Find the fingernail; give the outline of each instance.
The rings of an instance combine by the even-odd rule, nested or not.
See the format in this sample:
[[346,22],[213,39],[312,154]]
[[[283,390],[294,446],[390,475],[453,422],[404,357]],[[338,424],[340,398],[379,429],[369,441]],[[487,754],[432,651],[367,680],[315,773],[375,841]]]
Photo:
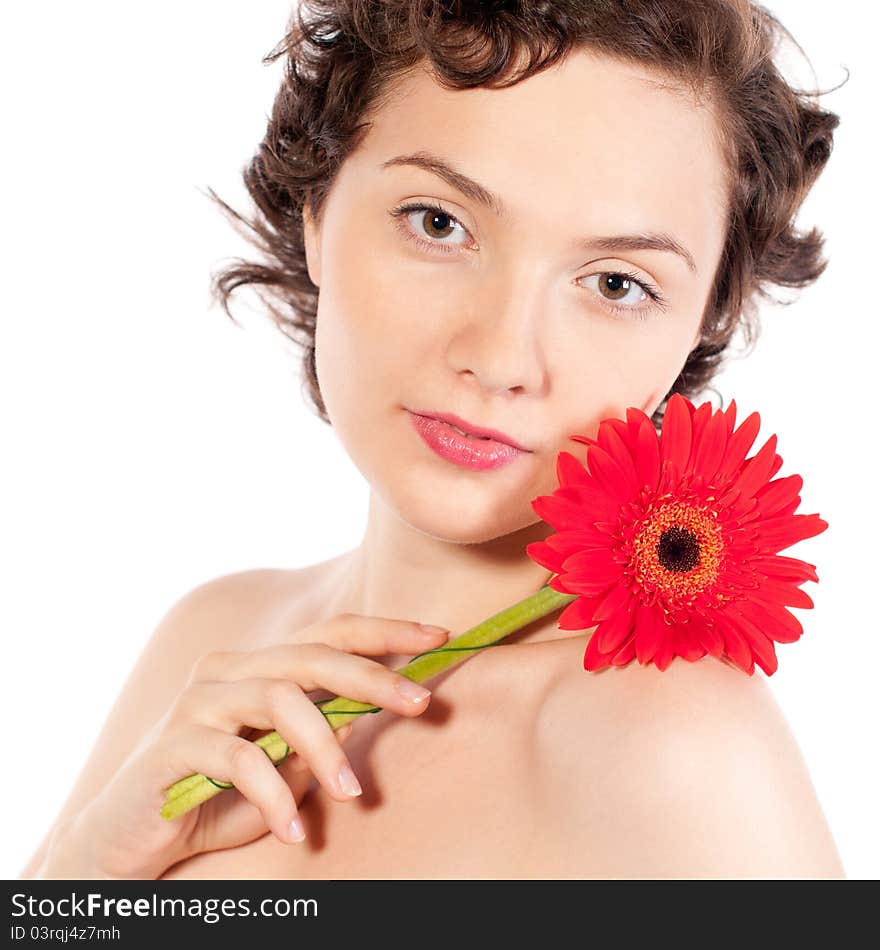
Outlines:
[[303,826],[298,816],[291,821],[289,828],[289,833],[292,841],[297,842],[304,840],[305,834]]
[[398,691],[407,701],[414,703],[423,703],[430,696],[430,691],[416,683],[404,678],[395,684]]
[[356,777],[350,767],[345,763],[340,769],[338,777],[339,783],[344,793],[350,796],[356,796],[362,793],[361,787]]
[[423,624],[419,624],[422,630],[432,635],[441,634],[448,634],[449,630],[441,626]]

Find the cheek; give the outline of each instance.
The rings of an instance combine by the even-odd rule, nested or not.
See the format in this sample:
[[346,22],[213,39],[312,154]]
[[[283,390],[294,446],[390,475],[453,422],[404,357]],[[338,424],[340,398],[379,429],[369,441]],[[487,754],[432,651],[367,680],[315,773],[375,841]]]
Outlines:
[[412,377],[412,368],[423,364],[422,354],[424,335],[419,328],[431,326],[432,308],[424,306],[421,286],[404,272],[399,261],[377,242],[372,248],[365,248],[347,232],[334,230],[324,255],[315,334],[316,368],[319,385],[331,420],[340,431],[348,428],[347,418],[373,405],[378,407],[399,401],[406,396],[405,382]]
[[606,391],[610,394],[632,391],[633,387],[650,388],[660,380],[677,375],[690,349],[694,330],[689,321],[668,312],[655,312],[643,321],[635,317],[598,317],[590,322],[576,345],[569,339],[566,345],[556,347],[555,376],[562,386],[577,393]]
[[677,378],[690,351],[694,329],[691,324],[667,312],[653,315],[644,323],[634,322],[628,326],[591,324],[590,332],[579,346],[559,347],[551,369],[554,390],[552,416],[557,437],[557,450],[563,448],[580,458],[583,445],[569,441],[572,434],[594,435],[600,421],[608,417],[626,418],[626,408],[637,407],[650,415]]
[[431,288],[425,286],[424,265],[418,267],[401,254],[394,241],[399,240],[378,228],[370,235],[365,235],[352,228],[330,227],[324,258],[325,271],[321,289],[322,305],[331,313],[331,320],[344,325],[348,335],[365,352],[379,355],[399,350],[414,336],[430,311],[436,309]]

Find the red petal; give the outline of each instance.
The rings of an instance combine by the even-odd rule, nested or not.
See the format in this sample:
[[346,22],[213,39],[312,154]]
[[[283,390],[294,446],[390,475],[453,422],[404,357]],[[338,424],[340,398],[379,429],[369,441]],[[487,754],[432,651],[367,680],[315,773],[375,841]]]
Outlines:
[[697,449],[702,438],[706,427],[712,415],[712,405],[707,401],[700,405],[694,414],[692,420],[692,437],[691,448],[686,467],[686,471],[692,471],[695,459]]
[[746,455],[754,442],[760,427],[760,413],[754,412],[747,417],[730,437],[722,462],[716,475],[716,484],[720,486],[726,484],[738,471]]
[[525,550],[526,554],[536,563],[555,573],[559,573],[562,569],[562,565],[564,558],[544,541],[538,541],[527,544]]
[[735,399],[732,399],[727,409],[724,413],[728,437],[732,436],[736,421],[736,411],[737,409]]
[[634,617],[632,611],[620,610],[609,619],[602,621],[598,626],[597,633],[598,641],[597,645],[599,650],[604,653],[614,652],[627,638],[632,630]]
[[760,583],[760,589],[755,595],[757,599],[785,606],[810,609],[814,607],[814,603],[808,593],[791,584],[764,577]]
[[[628,447],[620,433],[614,428],[606,427],[605,432],[605,440],[602,446],[618,467],[623,475],[625,488],[625,497],[629,499],[638,494],[640,487],[632,456]],[[625,432],[625,424],[621,423],[624,427]]]
[[724,653],[724,639],[715,627],[703,624],[697,627],[695,632],[699,641],[708,653],[718,658]]
[[570,592],[593,597],[598,597],[604,594],[612,584],[619,580],[619,573],[612,576],[598,576],[589,572],[580,571],[563,574],[564,584]]
[[799,475],[795,474],[770,482],[756,494],[760,515],[765,518],[776,515],[794,500],[799,501],[798,495],[803,485],[803,478]]
[[597,446],[593,446],[588,449],[588,461],[590,472],[608,496],[620,502],[628,501],[639,490],[635,483],[635,475],[628,476],[624,471],[605,450]]
[[694,662],[706,655],[707,650],[701,643],[699,635],[701,627],[693,621],[678,627],[676,652],[686,660],[690,662]]
[[558,575],[556,575],[549,580],[547,586],[554,590],[561,593],[568,594],[575,593],[572,591],[568,590],[562,577]]
[[693,470],[703,475],[706,484],[711,483],[715,475],[727,445],[727,423],[723,413],[719,410],[711,418],[701,436],[695,455]]
[[673,635],[669,633],[663,639],[659,645],[654,655],[653,660],[654,664],[659,670],[664,671],[669,665],[674,656]]
[[656,608],[639,604],[637,611],[634,640],[638,661],[643,665],[647,664],[653,657],[661,642],[670,628],[664,623],[660,614]]
[[781,555],[763,555],[750,559],[754,569],[777,579],[799,582],[806,580],[818,581],[815,565],[809,563],[799,559]]
[[[773,643],[762,631],[759,627],[752,622],[748,616],[741,614],[736,617],[737,627],[751,648],[754,658],[767,675],[771,675],[778,667],[778,661]],[[738,606],[749,606],[747,602],[743,602]]]
[[[630,612],[635,606],[631,592],[626,584],[618,584],[607,593],[602,602],[596,610],[593,616],[596,621],[608,620],[619,613]],[[602,648],[606,651],[611,648]]]
[[598,631],[598,647],[603,652],[613,652],[631,632],[635,618],[635,601],[627,585],[619,583],[604,595],[601,603],[594,609],[593,618],[596,622],[601,621]]
[[566,558],[565,568],[567,573],[583,572],[593,576],[600,576],[607,577],[609,581],[614,579],[621,575],[621,566],[614,561],[609,550],[605,548],[582,549]]
[[578,597],[566,606],[557,619],[557,627],[562,630],[586,630],[596,625],[592,618],[593,611],[599,602],[600,598]]
[[551,535],[546,540],[546,544],[563,556],[567,557],[581,550],[601,548],[610,548],[616,546],[617,541],[608,533],[590,525],[586,525],[581,528],[572,530],[568,530]]
[[569,484],[584,484],[589,482],[589,476],[581,462],[572,454],[562,449],[557,455],[556,469],[558,482],[562,486]]
[[580,503],[574,502],[559,494],[540,496],[532,501],[532,507],[538,516],[557,530],[582,528],[586,520],[584,508]]
[[767,553],[775,553],[779,550],[790,546],[798,541],[818,535],[828,527],[828,523],[815,514],[805,514],[803,515],[789,515],[768,519],[757,523],[758,533],[757,543]]
[[773,674],[778,668],[778,660],[773,643],[762,634],[758,632],[753,633],[748,630],[744,630],[744,635],[749,641],[753,651],[754,658],[757,663],[764,671],[768,676]]
[[716,507],[721,511],[735,504],[740,495],[739,490],[735,487],[731,487],[719,495],[719,497],[716,503]]
[[627,424],[621,419],[617,417],[609,417],[601,422],[597,436],[597,443],[602,448],[610,455],[614,456],[612,435],[617,435],[621,441],[625,443],[627,435]]
[[610,657],[599,652],[597,646],[597,635],[594,633],[587,644],[583,660],[584,669],[594,671],[610,665]]
[[796,510],[799,506],[801,501],[800,495],[796,495],[790,502],[775,513],[775,516],[789,515],[794,514]]
[[660,445],[656,430],[652,424],[648,422],[640,427],[637,437],[636,446],[636,462],[637,476],[641,487],[646,487],[652,491],[656,490],[660,473]]
[[716,625],[725,640],[725,652],[735,666],[750,675],[754,673],[754,663],[751,648],[737,627],[733,619],[728,617],[728,611],[720,612],[715,617]]
[[628,434],[626,440],[628,446],[633,452],[637,443],[637,436],[639,431],[646,425],[654,432],[656,437],[656,431],[650,418],[645,412],[638,408],[634,407],[629,407],[626,411],[626,416],[628,424]]
[[731,609],[735,610],[758,630],[770,638],[781,643],[788,643],[797,641],[803,633],[803,628],[799,620],[782,606],[776,604],[764,603],[750,599],[738,602]]
[[612,658],[612,665],[618,667],[624,666],[631,662],[635,655],[635,649],[633,639],[628,639]]
[[767,441],[758,453],[747,462],[734,484],[741,494],[742,499],[749,499],[767,482],[775,453],[777,438],[774,433]]
[[620,508],[620,503],[606,493],[594,477],[588,476],[590,482],[581,484],[570,484],[557,490],[555,494],[581,506],[583,510],[581,528],[586,524],[592,524],[599,520],[610,520],[618,515]]
[[663,421],[660,439],[660,449],[661,461],[669,461],[674,463],[679,475],[683,474],[688,460],[691,446],[692,434],[691,418],[686,403],[687,401],[678,394],[674,394],[668,402]]

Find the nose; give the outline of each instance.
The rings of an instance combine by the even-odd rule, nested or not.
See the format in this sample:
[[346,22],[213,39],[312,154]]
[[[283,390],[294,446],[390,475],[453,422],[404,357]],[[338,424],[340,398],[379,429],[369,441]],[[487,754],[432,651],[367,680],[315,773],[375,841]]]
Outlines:
[[515,275],[507,268],[498,268],[495,272],[482,274],[478,285],[465,306],[459,309],[460,320],[456,323],[447,349],[448,359],[457,373],[474,376],[486,392],[522,391],[540,394],[546,382],[546,368],[541,338],[542,312],[546,311],[547,291],[534,276],[522,271]]

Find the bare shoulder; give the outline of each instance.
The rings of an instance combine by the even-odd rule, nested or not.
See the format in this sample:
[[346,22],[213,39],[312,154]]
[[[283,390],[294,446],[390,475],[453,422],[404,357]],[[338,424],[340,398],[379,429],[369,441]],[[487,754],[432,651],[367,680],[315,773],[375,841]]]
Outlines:
[[305,585],[308,570],[266,569],[230,573],[201,583],[184,593],[167,609],[150,635],[120,688],[111,709],[73,788],[51,827],[23,872],[28,877],[41,860],[52,832],[93,800],[153,726],[162,718],[186,683],[193,665],[203,653],[219,650],[245,649],[250,641],[256,646],[279,605],[295,600],[297,591]]
[[595,673],[573,668],[557,678],[540,711],[535,730],[542,796],[574,877],[583,855],[604,866],[609,877],[698,878],[836,878],[845,876],[837,850],[797,742],[765,678],[749,676],[708,656],[695,663],[676,658],[666,671],[636,663]]
[[198,584],[173,603],[162,617],[136,664],[132,677],[138,680],[125,685],[124,692],[151,679],[153,692],[151,701],[165,709],[186,682],[196,661],[206,653],[221,651],[245,651],[256,650],[283,639],[283,629],[307,613],[308,595],[316,566],[300,568],[257,568],[221,575]]
[[153,636],[154,641],[172,637],[179,640],[181,633],[191,649],[236,649],[244,646],[257,626],[270,619],[273,613],[306,589],[309,569],[260,568],[225,574],[201,583],[187,592],[172,604],[161,620]]

